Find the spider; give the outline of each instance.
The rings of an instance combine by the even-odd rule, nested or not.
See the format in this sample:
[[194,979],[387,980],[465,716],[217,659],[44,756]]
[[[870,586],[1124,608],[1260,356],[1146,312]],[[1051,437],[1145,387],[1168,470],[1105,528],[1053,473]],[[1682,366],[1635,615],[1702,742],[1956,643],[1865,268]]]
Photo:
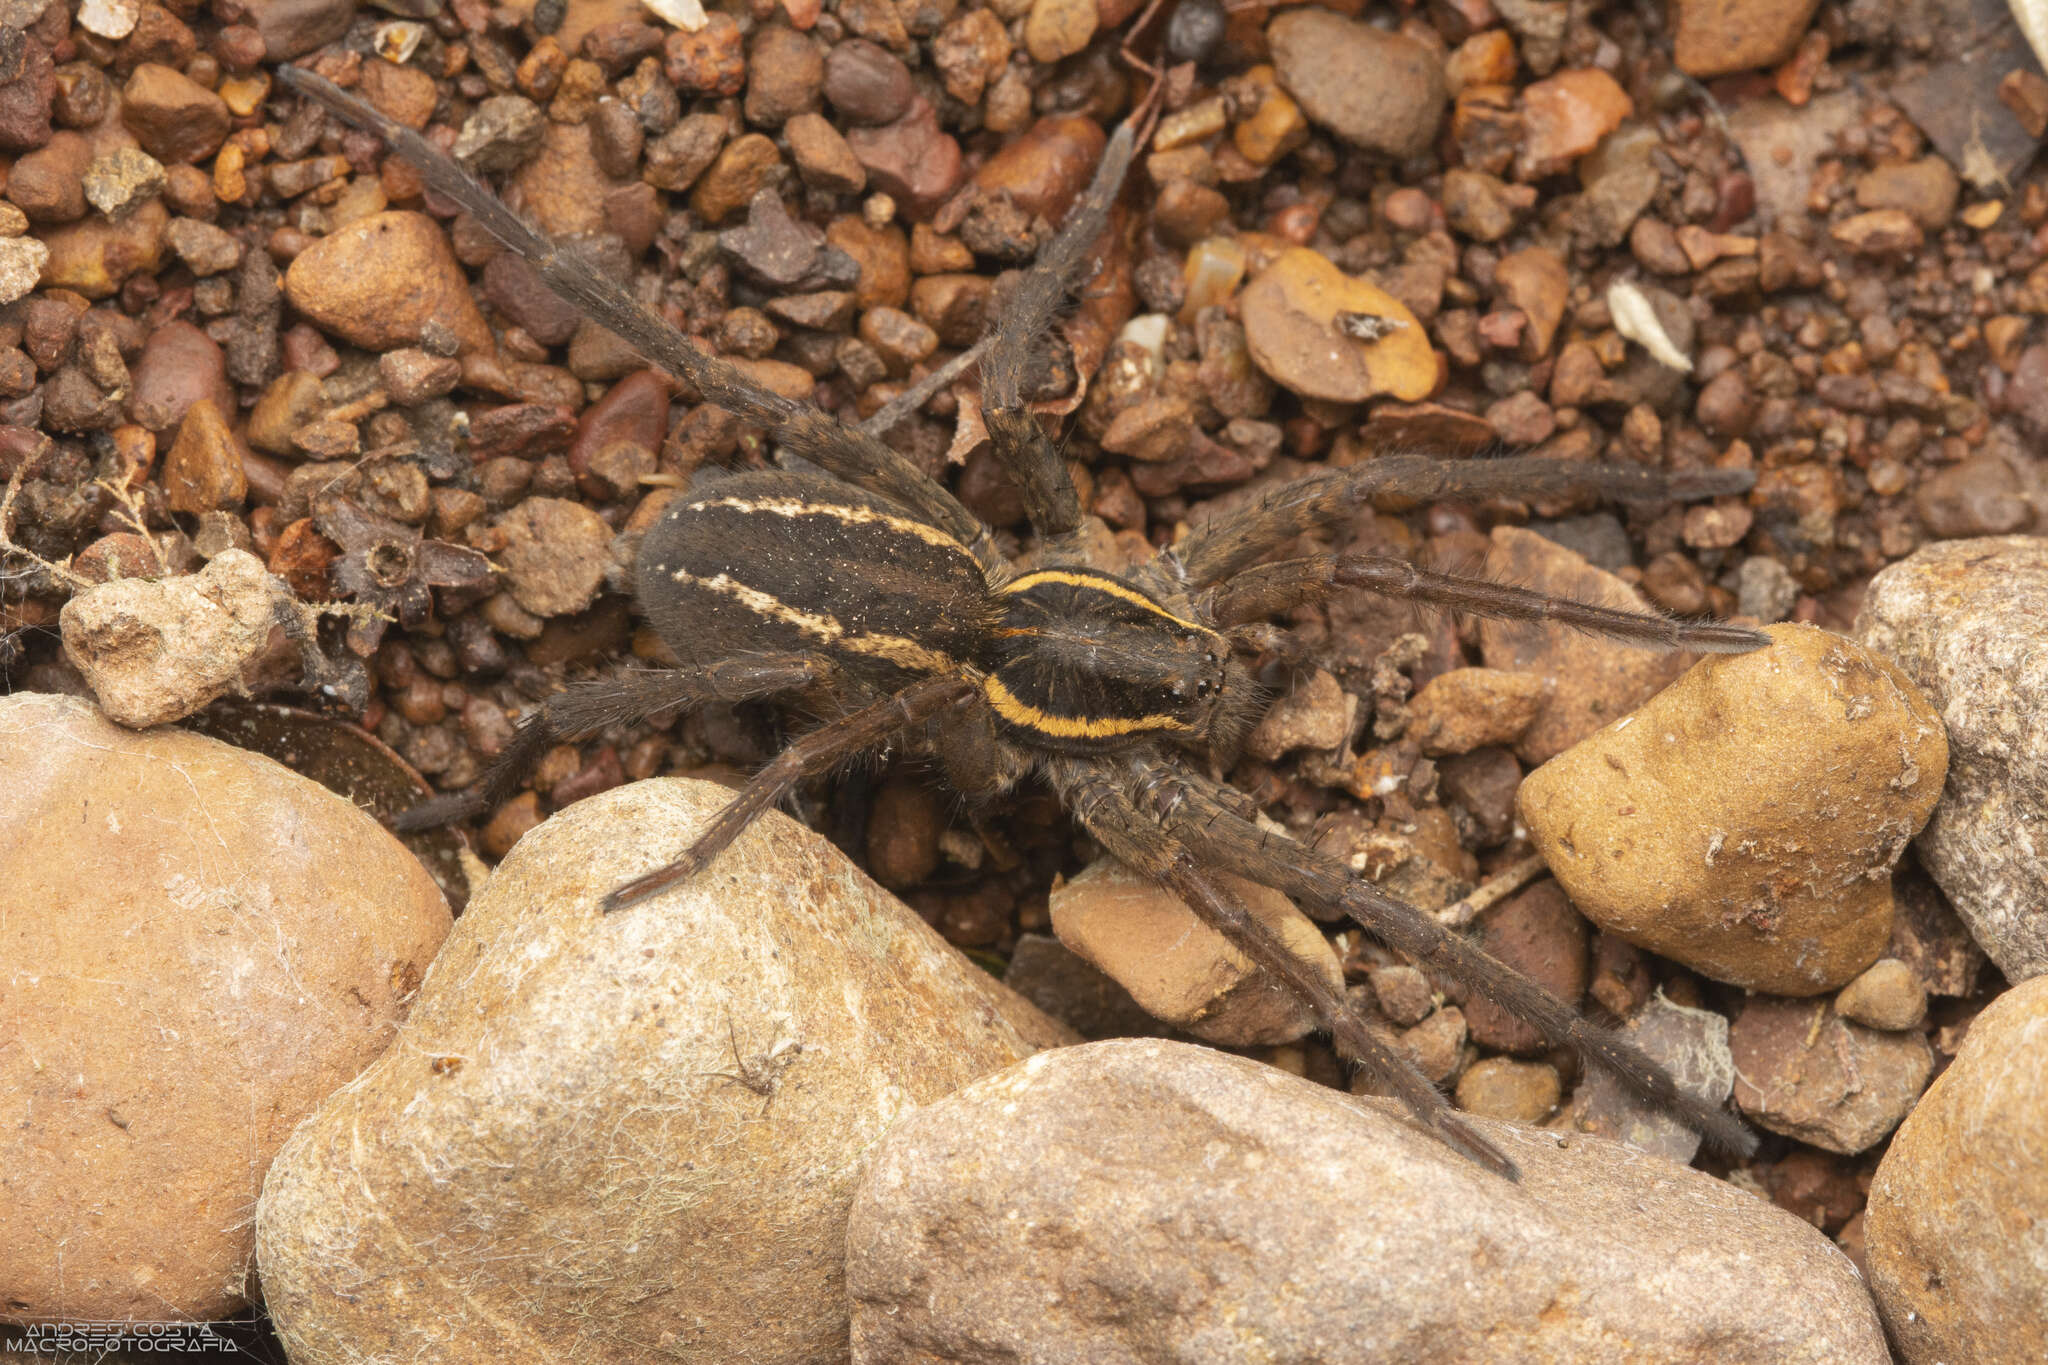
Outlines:
[[1225,886],[1226,872],[1276,889],[1325,918],[1347,916],[1384,943],[1477,989],[1536,1026],[1553,1045],[1571,1046],[1731,1154],[1748,1154],[1756,1139],[1733,1114],[1683,1091],[1657,1062],[1413,906],[1385,894],[1332,857],[1258,828],[1247,797],[1190,763],[1231,753],[1260,708],[1251,672],[1240,657],[1274,636],[1269,617],[1355,585],[1423,604],[1508,619],[1558,622],[1651,647],[1740,652],[1768,643],[1752,630],[1597,607],[1377,556],[1339,554],[1261,562],[1300,534],[1340,526],[1369,498],[1571,494],[1666,501],[1739,492],[1751,483],[1746,471],[1671,472],[1524,457],[1453,461],[1398,454],[1299,479],[1194,527],[1135,571],[1111,573],[1088,563],[1079,497],[1054,444],[1023,403],[1031,352],[1089,269],[1135,150],[1132,120],[1113,133],[1085,192],[1003,301],[981,361],[985,424],[1019,489],[1040,550],[1029,570],[1005,559],[989,530],[933,479],[868,433],[751,383],[533,227],[424,139],[309,72],[283,67],[283,83],[383,139],[569,300],[714,403],[771,432],[792,468],[731,474],[678,496],[644,535],[637,559],[637,603],[682,664],[575,685],[536,707],[473,789],[424,802],[399,821],[413,829],[475,814],[505,800],[551,744],[715,700],[794,699],[825,718],[760,770],[672,864],[613,890],[604,908],[619,911],[693,875],[802,779],[894,742],[922,749],[967,800],[988,803],[1035,775],[1103,849],[1161,884],[1302,999],[1341,1055],[1402,1102],[1420,1126],[1507,1178],[1516,1167]]

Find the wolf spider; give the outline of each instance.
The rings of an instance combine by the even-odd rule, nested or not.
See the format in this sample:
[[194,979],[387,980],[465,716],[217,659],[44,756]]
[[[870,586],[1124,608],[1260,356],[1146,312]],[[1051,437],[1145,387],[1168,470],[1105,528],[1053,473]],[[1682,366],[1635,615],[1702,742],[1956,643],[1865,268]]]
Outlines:
[[1297,994],[1344,1057],[1404,1103],[1419,1125],[1510,1178],[1515,1166],[1450,1108],[1439,1091],[1227,889],[1226,873],[1274,888],[1324,917],[1347,916],[1387,946],[1461,980],[1599,1065],[1727,1151],[1747,1153],[1755,1139],[1733,1115],[1680,1089],[1661,1065],[1415,907],[1387,895],[1328,855],[1258,829],[1246,798],[1187,761],[1232,752],[1260,704],[1243,654],[1274,636],[1269,617],[1348,586],[1493,618],[1555,622],[1650,647],[1737,652],[1767,643],[1751,630],[1602,608],[1370,555],[1326,554],[1261,563],[1303,533],[1340,527],[1370,498],[1573,494],[1663,500],[1740,492],[1750,481],[1741,471],[1670,472],[1529,458],[1448,461],[1397,454],[1299,479],[1194,527],[1135,571],[1112,573],[1087,563],[1081,503],[1056,447],[1024,404],[1025,373],[1068,295],[1086,276],[1135,151],[1131,122],[1117,128],[1080,200],[1003,300],[981,363],[983,409],[992,443],[1019,487],[1040,554],[1028,572],[1007,561],[982,523],[939,484],[869,433],[753,384],[533,227],[423,139],[313,75],[284,67],[284,83],[382,138],[575,305],[713,403],[770,432],[792,467],[707,480],[673,502],[644,536],[637,562],[637,602],[682,664],[573,686],[537,707],[473,789],[428,801],[401,819],[415,828],[477,813],[505,800],[552,743],[709,701],[789,697],[825,719],[764,766],[671,865],[612,891],[605,908],[616,911],[690,877],[803,778],[898,740],[924,751],[969,801],[987,802],[1035,775],[1104,849],[1159,883]]

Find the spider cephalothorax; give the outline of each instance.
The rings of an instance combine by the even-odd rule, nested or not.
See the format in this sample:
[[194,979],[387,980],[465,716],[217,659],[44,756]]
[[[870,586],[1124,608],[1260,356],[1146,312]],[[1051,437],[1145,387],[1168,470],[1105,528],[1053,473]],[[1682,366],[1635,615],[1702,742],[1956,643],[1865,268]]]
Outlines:
[[1245,797],[1187,762],[1229,754],[1257,701],[1237,648],[1258,640],[1269,618],[1349,585],[1500,618],[1558,621],[1654,647],[1744,651],[1766,642],[1756,632],[1601,608],[1371,556],[1325,554],[1262,563],[1306,532],[1335,529],[1370,499],[1580,493],[1659,500],[1737,492],[1750,480],[1739,470],[1678,473],[1530,458],[1452,461],[1393,455],[1293,481],[1235,511],[1198,524],[1148,562],[1123,574],[1089,562],[1079,501],[1062,459],[1022,399],[1030,354],[1087,265],[1134,154],[1133,126],[1119,127],[1068,220],[1006,293],[982,357],[982,406],[992,441],[1016,481],[1039,546],[1029,569],[1008,562],[987,529],[941,486],[867,432],[761,388],[704,352],[577,257],[563,253],[424,140],[314,77],[284,68],[284,82],[385,138],[568,299],[713,402],[768,430],[793,468],[703,479],[664,509],[641,541],[635,596],[681,665],[575,686],[537,707],[476,789],[428,803],[406,817],[415,826],[477,812],[504,799],[553,742],[709,700],[797,696],[821,722],[766,765],[671,866],[616,889],[606,906],[619,910],[693,874],[803,777],[895,741],[929,752],[964,795],[987,800],[1036,773],[1103,848],[1167,888],[1305,1000],[1338,1049],[1440,1136],[1505,1175],[1514,1168],[1308,964],[1241,906],[1220,873],[1272,886],[1323,918],[1348,917],[1395,949],[1467,983],[1533,1024],[1555,1045],[1574,1047],[1729,1150],[1748,1151],[1754,1139],[1729,1113],[1684,1093],[1652,1059],[1412,906],[1388,896],[1332,858],[1257,828]]

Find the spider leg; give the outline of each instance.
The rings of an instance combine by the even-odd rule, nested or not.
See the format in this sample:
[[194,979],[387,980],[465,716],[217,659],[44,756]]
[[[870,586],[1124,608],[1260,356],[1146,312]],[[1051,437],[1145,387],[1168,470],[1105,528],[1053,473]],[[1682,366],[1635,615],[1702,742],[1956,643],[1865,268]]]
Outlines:
[[1349,469],[1301,478],[1274,490],[1241,509],[1195,526],[1157,558],[1163,572],[1195,590],[1220,582],[1302,533],[1339,526],[1367,501],[1381,495],[1420,503],[1456,496],[1564,496],[1593,493],[1612,500],[1666,502],[1741,493],[1755,483],[1752,471],[1731,469],[1662,471],[1633,466],[1526,457],[1454,460],[1391,454]]
[[1061,228],[1041,249],[1030,266],[1019,273],[992,325],[993,340],[982,362],[982,409],[990,438],[1019,487],[1029,521],[1042,539],[1068,535],[1079,527],[1083,511],[1059,450],[1024,404],[1023,387],[1028,363],[1035,347],[1049,334],[1060,308],[1092,262],[1092,248],[1103,233],[1133,157],[1135,129],[1128,119],[1113,132],[1087,188],[1069,211]]
[[1770,638],[1760,631],[1708,622],[1687,622],[1652,613],[1608,608],[1510,586],[1483,578],[1426,571],[1396,557],[1344,555],[1282,561],[1249,568],[1212,591],[1211,607],[1216,623],[1226,628],[1265,619],[1298,604],[1320,600],[1338,586],[1363,587],[1393,597],[1497,619],[1555,623],[1649,648],[1734,653],[1768,646]]
[[679,859],[615,889],[603,902],[607,913],[620,910],[699,872],[761,813],[778,803],[804,776],[827,769],[853,755],[872,748],[979,693],[974,681],[959,673],[948,673],[930,677],[799,737],[754,776],[717,815]]
[[557,741],[581,737],[617,725],[630,724],[665,711],[717,701],[744,701],[798,689],[823,680],[831,666],[817,658],[795,655],[767,655],[730,659],[706,667],[638,670],[573,686],[543,702],[521,719],[512,741],[475,784],[464,791],[429,799],[396,816],[391,826],[403,833],[442,825],[487,811],[515,794],[522,780]]
[[1292,989],[1310,1007],[1340,1053],[1400,1099],[1422,1127],[1485,1166],[1512,1180],[1518,1171],[1509,1158],[1456,1115],[1432,1083],[1384,1042],[1311,965],[1292,952],[1273,931],[1256,919],[1206,872],[1203,858],[1165,822],[1137,808],[1115,771],[1088,760],[1058,759],[1048,765],[1049,776],[1072,813],[1107,850],[1134,870],[1157,879],[1208,924]]
[[1536,1028],[1552,1046],[1566,1046],[1615,1074],[1631,1088],[1699,1133],[1714,1149],[1739,1157],[1754,1152],[1758,1139],[1735,1115],[1680,1088],[1668,1070],[1616,1031],[1594,1024],[1545,988],[1497,960],[1420,909],[1389,896],[1330,857],[1304,845],[1276,838],[1229,810],[1210,781],[1175,765],[1142,760],[1133,763],[1137,790],[1155,805],[1162,821],[1206,862],[1281,891],[1305,906],[1343,913],[1385,944],[1468,984]]
[[888,496],[958,539],[989,568],[1002,562],[985,527],[935,481],[871,434],[844,425],[813,406],[783,397],[753,383],[736,367],[699,349],[690,339],[577,254],[560,252],[550,238],[508,207],[468,171],[415,132],[314,73],[288,65],[276,69],[283,85],[314,100],[343,121],[375,134],[418,169],[429,186],[462,207],[503,244],[530,262],[543,281],[556,293],[620,336],[659,367],[690,382],[707,401],[769,430],[784,447],[840,477]]

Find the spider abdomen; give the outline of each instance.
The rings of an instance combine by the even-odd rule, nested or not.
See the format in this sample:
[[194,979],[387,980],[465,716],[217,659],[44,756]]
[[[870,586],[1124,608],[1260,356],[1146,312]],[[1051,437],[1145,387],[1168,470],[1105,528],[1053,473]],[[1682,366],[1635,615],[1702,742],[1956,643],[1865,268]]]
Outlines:
[[965,546],[882,498],[826,477],[764,472],[738,475],[692,490],[670,506],[642,540],[637,566],[638,596],[661,639],[687,664],[753,653],[816,653],[827,657],[852,676],[886,691],[949,668],[980,665],[989,627],[997,613],[980,568]]

